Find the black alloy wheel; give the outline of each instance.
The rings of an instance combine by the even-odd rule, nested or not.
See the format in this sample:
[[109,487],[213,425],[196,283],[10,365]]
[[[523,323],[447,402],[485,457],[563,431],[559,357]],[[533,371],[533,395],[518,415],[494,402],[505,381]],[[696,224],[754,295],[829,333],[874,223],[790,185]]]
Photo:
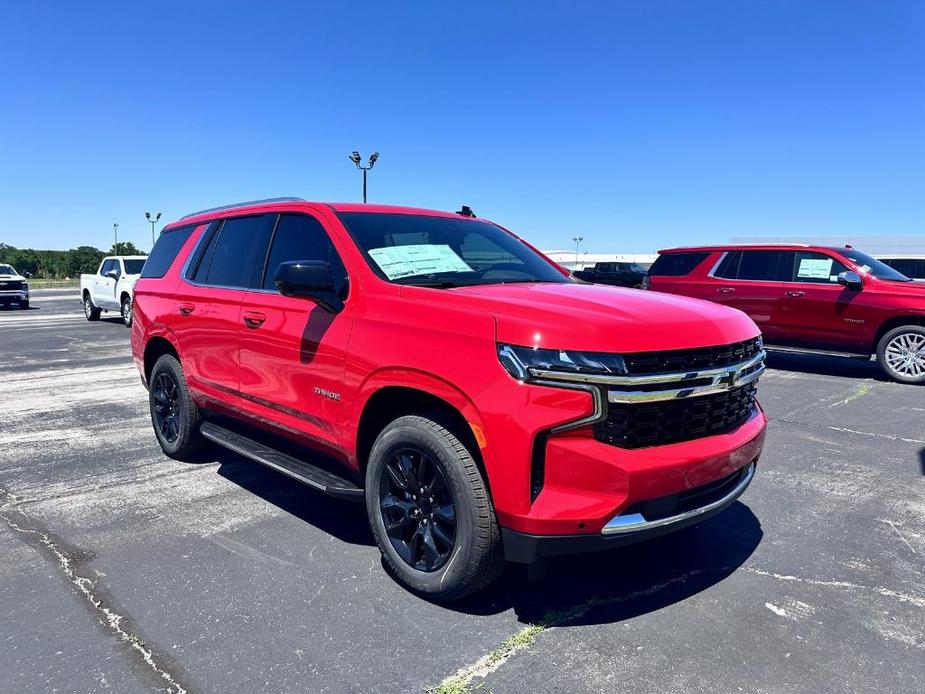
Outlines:
[[156,377],[152,386],[152,390],[154,401],[154,413],[155,425],[163,438],[168,443],[173,443],[177,441],[180,431],[181,396],[179,387],[171,374],[162,370]]
[[385,464],[385,473],[380,477],[379,494],[379,506],[384,526],[391,545],[406,564],[419,571],[433,572],[444,566],[450,557],[455,546],[457,525],[455,505],[446,479],[438,464],[424,451],[415,446],[398,449]]

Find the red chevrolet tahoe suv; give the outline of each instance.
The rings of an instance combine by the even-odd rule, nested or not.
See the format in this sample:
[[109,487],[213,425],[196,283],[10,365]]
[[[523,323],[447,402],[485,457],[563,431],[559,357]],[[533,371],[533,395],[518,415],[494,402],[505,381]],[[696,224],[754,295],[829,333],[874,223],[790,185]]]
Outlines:
[[664,249],[649,270],[648,287],[654,290],[709,300],[743,310],[757,323],[769,350],[834,353],[843,356],[876,357],[886,376],[904,383],[925,383],[925,288],[883,263],[851,247],[820,247],[796,244],[782,245],[719,246]]
[[766,418],[754,397],[765,354],[757,326],[743,313],[703,301],[578,282],[521,239],[489,221],[452,213],[374,205],[309,203],[298,199],[277,199],[198,212],[166,227],[146,263],[134,293],[133,355],[148,390],[154,432],[166,455],[180,459],[194,456],[204,441],[214,442],[331,495],[364,502],[373,534],[392,574],[409,588],[437,600],[453,600],[480,588],[497,576],[505,560],[528,564],[559,554],[609,548],[691,525],[730,505],[752,481],[765,436]]

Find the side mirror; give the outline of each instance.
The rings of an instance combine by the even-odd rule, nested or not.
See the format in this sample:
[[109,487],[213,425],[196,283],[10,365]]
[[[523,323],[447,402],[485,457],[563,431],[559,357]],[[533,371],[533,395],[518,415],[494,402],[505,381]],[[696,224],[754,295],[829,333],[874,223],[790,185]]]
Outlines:
[[119,274],[117,270],[111,270],[107,272],[105,276],[115,280],[119,279],[118,278]]
[[339,287],[332,274],[330,265],[322,261],[292,261],[281,263],[274,274],[274,283],[282,295],[286,296],[307,298],[331,313],[338,313],[343,309],[344,305],[339,295]]
[[853,271],[846,271],[840,273],[837,277],[838,283],[846,287],[848,290],[859,291],[863,288],[863,283],[860,275]]
[[23,272],[22,275],[24,277],[27,279],[28,279],[32,277],[32,273],[30,272]]

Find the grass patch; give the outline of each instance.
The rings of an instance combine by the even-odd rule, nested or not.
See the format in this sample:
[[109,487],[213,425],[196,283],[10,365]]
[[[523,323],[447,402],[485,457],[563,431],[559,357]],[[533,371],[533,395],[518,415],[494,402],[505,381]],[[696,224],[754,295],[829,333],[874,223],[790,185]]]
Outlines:
[[533,644],[537,635],[547,627],[548,622],[544,619],[542,623],[532,624],[505,639],[498,648],[490,652],[471,667],[457,673],[446,678],[438,685],[427,690],[427,694],[468,694],[479,690],[484,686],[484,682],[472,687],[470,683],[474,677],[493,671],[494,667],[517,651],[524,649]]

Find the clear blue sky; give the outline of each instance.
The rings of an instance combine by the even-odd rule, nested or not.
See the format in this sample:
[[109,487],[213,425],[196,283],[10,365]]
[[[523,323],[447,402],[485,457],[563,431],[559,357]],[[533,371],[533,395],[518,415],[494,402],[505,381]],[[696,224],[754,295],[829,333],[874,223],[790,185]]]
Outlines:
[[149,246],[144,210],[162,210],[169,221],[191,210],[244,199],[289,195],[321,200],[356,200],[361,180],[345,154],[354,149],[382,152],[370,179],[371,201],[455,209],[463,202],[545,248],[568,247],[579,233],[589,251],[648,251],[667,245],[728,240],[731,235],[925,233],[925,2],[740,0],[522,3],[186,2],[4,3],[0,25],[0,240],[19,246],[65,248],[85,243],[107,247],[117,220],[121,238]]

